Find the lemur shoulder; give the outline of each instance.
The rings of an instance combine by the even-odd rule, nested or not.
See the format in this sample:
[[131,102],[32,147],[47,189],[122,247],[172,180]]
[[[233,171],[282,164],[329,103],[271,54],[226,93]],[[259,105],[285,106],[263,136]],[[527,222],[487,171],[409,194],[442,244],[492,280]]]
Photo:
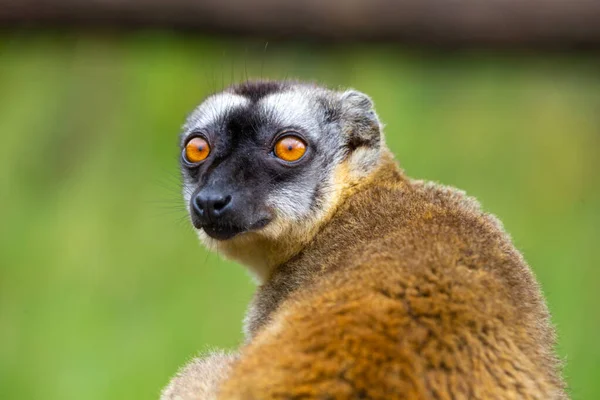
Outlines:
[[214,399],[237,400],[286,399],[567,399],[559,361],[554,352],[555,335],[545,303],[533,274],[496,218],[482,211],[476,200],[453,188],[411,179],[400,169],[385,144],[381,125],[368,96],[354,90],[336,91],[305,83],[260,81],[241,83],[209,97],[187,118],[181,140],[184,195],[193,225],[204,244],[247,266],[260,283],[246,318],[246,342],[235,356],[218,353],[196,360],[180,372],[165,390],[162,399]]

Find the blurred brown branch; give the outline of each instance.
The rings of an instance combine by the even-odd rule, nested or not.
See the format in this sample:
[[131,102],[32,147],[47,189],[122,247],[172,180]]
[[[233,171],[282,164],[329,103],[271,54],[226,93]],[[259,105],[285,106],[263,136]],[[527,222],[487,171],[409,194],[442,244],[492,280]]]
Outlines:
[[312,37],[332,39],[391,40],[407,43],[429,43],[441,45],[559,47],[598,47],[600,43],[600,0],[330,0],[280,1],[274,0],[57,0],[0,0],[0,24],[8,26],[69,25],[112,26],[122,28],[149,27],[161,27],[244,34],[253,34],[282,37]]

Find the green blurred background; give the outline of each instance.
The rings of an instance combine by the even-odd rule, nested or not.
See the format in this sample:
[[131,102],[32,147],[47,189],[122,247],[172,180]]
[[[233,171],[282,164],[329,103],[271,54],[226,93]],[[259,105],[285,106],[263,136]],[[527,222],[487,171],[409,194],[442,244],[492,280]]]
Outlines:
[[240,267],[202,250],[185,215],[178,187],[177,134],[185,115],[206,95],[234,81],[255,77],[311,79],[331,86],[351,86],[372,95],[386,128],[388,143],[409,175],[460,187],[481,200],[485,209],[499,216],[542,283],[559,335],[558,351],[566,362],[566,376],[574,399],[600,399],[600,313],[598,306],[600,299],[600,57],[592,54],[560,53],[418,51],[397,46],[365,44],[325,46],[314,42],[268,44],[263,41],[182,35],[158,31],[93,34],[40,31],[27,33],[3,32],[0,37],[0,399],[153,399],[180,365],[197,352],[214,347],[232,348],[240,343],[243,313],[254,289],[249,275]]

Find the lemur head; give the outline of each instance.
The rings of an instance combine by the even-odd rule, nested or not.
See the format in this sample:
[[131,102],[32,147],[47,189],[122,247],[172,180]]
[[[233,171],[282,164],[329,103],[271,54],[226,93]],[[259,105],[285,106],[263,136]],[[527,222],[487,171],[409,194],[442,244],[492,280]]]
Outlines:
[[191,113],[183,127],[181,142],[181,162],[185,200],[193,224],[203,242],[223,254],[247,264],[260,279],[265,279],[273,266],[285,261],[301,249],[333,212],[347,189],[355,185],[370,174],[378,164],[384,146],[380,123],[374,111],[372,101],[362,93],[352,90],[337,92],[314,85],[286,81],[282,82],[249,82],[234,86],[209,97]]

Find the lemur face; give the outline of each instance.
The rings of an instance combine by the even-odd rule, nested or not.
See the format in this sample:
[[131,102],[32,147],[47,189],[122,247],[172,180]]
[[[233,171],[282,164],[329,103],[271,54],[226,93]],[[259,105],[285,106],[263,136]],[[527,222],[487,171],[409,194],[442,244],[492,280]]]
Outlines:
[[325,210],[336,189],[336,169],[355,153],[363,154],[352,162],[359,169],[368,169],[374,161],[374,150],[378,155],[380,144],[379,123],[367,96],[354,91],[336,92],[311,85],[286,82],[248,82],[209,97],[190,114],[183,128],[181,143],[181,164],[184,187],[184,196],[194,227],[215,240],[226,241],[249,232],[274,235],[275,225],[279,232],[292,225],[317,216]]

